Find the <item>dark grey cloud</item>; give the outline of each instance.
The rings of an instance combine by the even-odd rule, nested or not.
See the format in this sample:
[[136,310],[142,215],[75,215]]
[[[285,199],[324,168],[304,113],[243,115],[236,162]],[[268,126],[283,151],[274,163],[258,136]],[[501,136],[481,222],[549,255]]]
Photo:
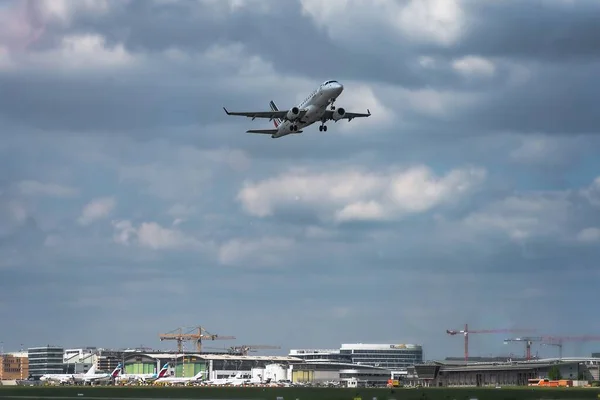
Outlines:
[[474,52],[485,56],[514,58],[535,61],[555,62],[559,63],[597,60],[600,55],[599,27],[594,21],[600,13],[600,7],[596,1],[580,1],[576,2],[560,1],[533,0],[525,3],[515,0],[500,2],[482,2],[469,0],[465,2],[469,10],[468,34],[454,50],[463,53]]

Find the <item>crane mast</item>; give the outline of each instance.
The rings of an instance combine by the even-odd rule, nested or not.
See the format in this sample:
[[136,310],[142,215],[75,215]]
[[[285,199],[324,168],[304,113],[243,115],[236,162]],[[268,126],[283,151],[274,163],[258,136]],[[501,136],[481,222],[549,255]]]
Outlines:
[[259,349],[281,349],[281,347],[279,346],[263,345],[241,345],[237,346],[232,346],[228,349],[230,354],[240,354],[244,356],[249,355],[247,354],[251,351],[255,351]]
[[200,326],[198,326],[183,334],[183,328],[178,328],[170,332],[159,335],[160,340],[177,340],[177,349],[179,353],[183,353],[183,341],[195,341],[196,345],[196,352],[202,352],[202,340],[230,340],[236,338],[233,336],[223,336],[210,333]]
[[468,362],[468,340],[469,334],[478,333],[476,334],[483,333],[507,333],[526,332],[530,332],[535,331],[530,329],[498,329],[476,330],[468,330],[468,324],[465,324],[464,330],[446,330],[446,334],[452,335],[463,334],[464,338],[464,352],[465,362]]
[[531,344],[535,341],[540,342],[541,345],[552,346],[557,346],[559,349],[559,360],[562,360],[562,355],[563,343],[568,341],[577,342],[600,341],[600,336],[589,335],[577,336],[550,336],[546,335],[546,336],[505,339],[505,343],[512,341],[526,341],[526,355],[528,360],[530,359],[531,351]]

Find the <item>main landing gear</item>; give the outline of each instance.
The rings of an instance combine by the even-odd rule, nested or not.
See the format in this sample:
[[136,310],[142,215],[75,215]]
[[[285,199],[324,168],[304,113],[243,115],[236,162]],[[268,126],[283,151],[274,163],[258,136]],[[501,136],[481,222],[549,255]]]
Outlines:
[[298,131],[298,126],[294,124],[290,125],[290,130],[291,132],[295,132]]
[[319,131],[327,131],[327,126],[323,124],[319,126]]

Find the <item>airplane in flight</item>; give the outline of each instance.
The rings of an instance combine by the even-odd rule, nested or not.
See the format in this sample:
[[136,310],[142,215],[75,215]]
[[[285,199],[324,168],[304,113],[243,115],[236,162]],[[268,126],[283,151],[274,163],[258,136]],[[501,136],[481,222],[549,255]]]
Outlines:
[[[326,122],[332,120],[336,122],[343,119],[350,121],[355,118],[368,117],[372,114],[367,108],[367,113],[356,113],[346,112],[345,108],[339,107],[337,108],[333,105],[344,89],[343,85],[334,80],[329,80],[321,84],[318,88],[313,91],[298,105],[293,107],[288,110],[279,110],[272,100],[270,102],[271,111],[243,112],[231,112],[223,107],[227,115],[244,116],[252,118],[267,118],[273,121],[275,129],[262,129],[248,130],[247,133],[270,134],[272,138],[279,138],[291,134],[298,134],[303,132],[303,129],[320,120],[319,131],[327,131],[327,127]],[[329,105],[331,109],[327,109]]]

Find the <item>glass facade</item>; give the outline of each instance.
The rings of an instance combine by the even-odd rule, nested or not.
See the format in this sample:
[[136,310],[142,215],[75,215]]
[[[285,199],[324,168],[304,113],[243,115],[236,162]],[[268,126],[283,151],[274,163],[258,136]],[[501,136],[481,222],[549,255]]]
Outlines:
[[342,346],[339,353],[351,356],[353,364],[363,365],[367,365],[384,368],[390,370],[405,369],[416,364],[421,363],[423,358],[422,347],[417,345],[384,345],[351,344]]
[[422,346],[410,344],[343,344],[340,349],[331,350],[325,349],[313,349],[291,350],[289,355],[295,357],[301,358],[309,362],[342,362],[384,368],[388,370],[404,370],[408,367],[421,363],[423,359],[423,355]]
[[289,354],[290,356],[300,358],[306,361],[313,361],[317,360],[325,362],[351,363],[352,359],[351,355],[347,354],[341,354],[339,349],[302,349],[300,350],[291,350]]
[[60,374],[64,373],[64,363],[63,365],[64,348],[51,346],[47,346],[43,347],[28,348],[29,375],[35,379],[36,379],[45,374]]
[[207,370],[205,361],[197,362],[187,362],[187,360],[185,364],[177,364],[175,367],[175,377],[192,377],[202,371],[206,371]]

